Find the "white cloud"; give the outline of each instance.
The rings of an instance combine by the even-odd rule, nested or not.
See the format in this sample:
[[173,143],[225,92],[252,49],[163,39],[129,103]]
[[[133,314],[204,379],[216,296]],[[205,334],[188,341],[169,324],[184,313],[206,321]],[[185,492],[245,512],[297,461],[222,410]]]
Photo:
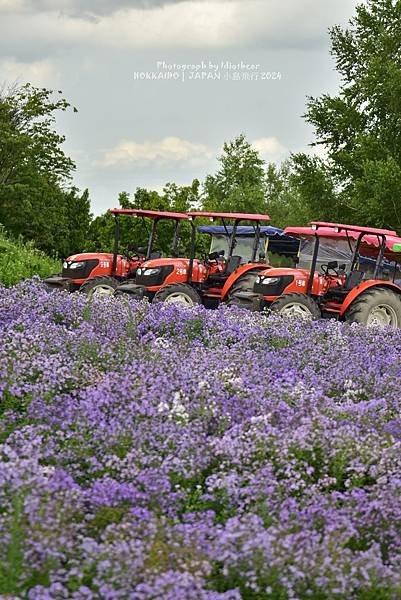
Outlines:
[[[102,158],[96,163],[105,166],[122,166],[127,165],[157,163],[155,164],[189,163],[195,165],[204,164],[217,156],[218,148],[212,148],[204,144],[191,142],[178,137],[170,136],[157,141],[146,141],[142,143],[126,140],[122,140],[114,147],[104,152]],[[288,156],[290,152],[276,137],[265,137],[253,140],[252,145],[266,162],[279,161]]]
[[[55,25],[60,36],[69,41],[86,41],[93,44],[98,44],[120,48],[143,47],[180,46],[196,47],[204,45],[209,46],[217,46],[224,45],[230,35],[225,27],[234,20],[235,4],[230,4],[215,2],[201,2],[197,1],[171,5],[150,10],[132,9],[119,11],[109,16],[100,17],[93,21],[63,16],[59,16]],[[54,15],[48,14],[41,17],[47,20],[50,27],[50,22],[54,20]]]
[[0,0],[0,12],[17,12],[26,7],[26,3],[25,0]]
[[297,150],[297,152],[302,152],[312,157],[315,157],[321,159],[325,162],[328,158],[328,147],[322,144],[318,144],[320,145],[312,146],[314,145],[309,145],[306,147],[304,146]]
[[136,163],[140,164],[149,163],[164,164],[182,162],[195,164],[199,164],[211,159],[214,155],[213,151],[205,145],[191,142],[175,137],[167,137],[159,141],[146,141],[141,143],[125,140],[121,141],[113,148],[105,152],[102,159],[97,163],[106,166],[128,165]]
[[13,58],[0,59],[0,82],[6,82],[10,83],[19,82],[29,82],[36,86],[43,86],[54,85],[58,83],[60,76],[53,63],[49,60],[43,60],[31,62],[20,62]]
[[[0,0],[0,11],[5,11],[12,10],[15,12],[25,10],[61,12],[74,15],[94,15],[111,14],[122,8],[132,8],[151,9],[159,6],[171,4],[185,0],[115,0],[111,2],[108,0]],[[230,0],[216,0],[219,1],[232,1]]]
[[257,139],[252,142],[252,146],[258,151],[261,157],[267,162],[273,162],[281,160],[290,154],[290,150],[286,147],[275,137],[266,137]]
[[[339,0],[329,3],[313,0],[234,0],[230,1],[208,0],[186,0],[145,9],[136,7],[122,8],[110,14],[100,14],[88,20],[88,13],[78,12],[73,15],[63,9],[68,2],[54,3],[53,8],[46,4],[44,8],[35,11],[33,7],[11,13],[10,6],[11,0],[0,0],[0,11],[2,6],[6,10],[2,20],[3,37],[15,43],[14,31],[18,31],[20,40],[31,43],[36,40],[40,43],[79,43],[122,48],[149,47],[214,47],[237,46],[254,42],[281,47],[313,46],[317,40],[327,40],[326,27],[344,19],[344,14],[349,14],[356,0]],[[24,8],[23,0],[17,0],[17,4]]]

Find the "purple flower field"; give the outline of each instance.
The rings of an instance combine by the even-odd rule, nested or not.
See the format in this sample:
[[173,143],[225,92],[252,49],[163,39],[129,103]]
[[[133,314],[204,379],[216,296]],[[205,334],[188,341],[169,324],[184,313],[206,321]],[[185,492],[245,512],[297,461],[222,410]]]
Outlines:
[[85,295],[48,292],[37,281],[26,281],[12,289],[0,289],[0,386],[2,395],[0,429],[0,598],[59,599],[165,599],[169,600],[302,599],[401,599],[401,331],[373,330],[327,321],[308,323],[270,318],[234,309],[207,310],[131,303],[114,298],[98,298],[88,304]]

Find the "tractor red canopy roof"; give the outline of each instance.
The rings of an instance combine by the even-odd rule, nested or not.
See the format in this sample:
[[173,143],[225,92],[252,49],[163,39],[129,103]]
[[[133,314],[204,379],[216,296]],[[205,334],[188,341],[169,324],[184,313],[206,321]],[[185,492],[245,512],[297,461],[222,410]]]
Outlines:
[[363,255],[375,257],[378,249],[381,245],[382,241],[381,235],[385,235],[386,241],[385,259],[401,263],[401,238],[396,235],[395,231],[348,225],[340,225],[318,222],[312,222],[311,225],[318,225],[318,229],[311,227],[288,227],[284,230],[284,234],[296,237],[313,237],[317,235],[321,238],[340,239],[347,239],[357,240],[360,233],[366,233],[361,242],[360,250]]
[[197,217],[214,218],[228,219],[237,220],[260,221],[271,221],[270,217],[267,215],[256,214],[236,213],[230,213],[208,212],[189,212],[188,216],[193,218]]
[[362,233],[370,233],[376,235],[392,235],[396,236],[398,234],[393,230],[379,229],[375,228],[360,226],[345,224],[340,224],[325,222],[315,221],[311,221],[310,225],[318,228],[323,227],[334,228],[339,230],[348,231],[352,231]]
[[138,209],[119,209],[115,208],[113,209],[109,209],[108,213],[109,212],[116,215],[119,214],[128,215],[141,216],[155,219],[156,218],[164,218],[180,220],[183,219],[188,219],[188,215],[185,213],[180,213],[165,211],[157,211]]
[[352,230],[346,230],[348,231],[334,229],[334,227],[322,226],[317,229],[310,226],[289,226],[284,229],[285,235],[290,235],[296,237],[313,237],[317,236],[322,237],[336,239],[347,239],[347,236],[355,241],[358,237],[359,233]]

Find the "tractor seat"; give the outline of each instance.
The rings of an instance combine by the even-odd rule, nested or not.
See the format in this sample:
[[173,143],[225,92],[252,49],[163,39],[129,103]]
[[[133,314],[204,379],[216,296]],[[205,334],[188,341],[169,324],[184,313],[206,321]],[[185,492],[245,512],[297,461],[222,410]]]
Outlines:
[[365,273],[357,270],[352,270],[346,278],[344,286],[338,286],[328,289],[325,296],[327,300],[337,302],[342,302],[351,290],[358,286],[362,281],[364,277]]
[[239,267],[241,263],[242,257],[238,255],[233,255],[235,256],[231,256],[226,265],[225,272],[226,276],[231,274]]
[[226,266],[223,272],[218,274],[213,274],[209,276],[207,280],[208,284],[217,287],[223,287],[223,286],[229,275],[230,275],[239,267],[241,263],[242,257],[237,255],[235,255],[230,257],[226,264]]
[[346,279],[345,284],[343,289],[349,291],[358,286],[362,281],[365,275],[364,271],[354,270],[349,273],[349,274]]

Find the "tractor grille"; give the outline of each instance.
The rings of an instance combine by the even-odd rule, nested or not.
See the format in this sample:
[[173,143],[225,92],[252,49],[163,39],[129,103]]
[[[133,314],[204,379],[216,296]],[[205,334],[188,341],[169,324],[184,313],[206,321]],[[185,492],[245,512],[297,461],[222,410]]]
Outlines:
[[142,285],[146,287],[162,285],[167,276],[172,273],[174,269],[174,265],[166,265],[168,266],[158,267],[158,273],[150,275],[144,275],[143,272],[146,271],[146,267],[141,269],[140,273],[137,272],[135,282],[138,285]]
[[62,277],[74,279],[83,279],[88,277],[94,268],[98,265],[99,261],[98,259],[91,259],[84,261],[83,267],[74,269],[67,268],[63,268],[62,273]]
[[[254,292],[263,296],[280,296],[288,285],[293,281],[294,277],[291,275],[287,275],[285,276],[280,276],[278,280],[271,284],[259,282],[254,284]],[[265,276],[264,280],[265,282],[269,280],[269,276]]]

